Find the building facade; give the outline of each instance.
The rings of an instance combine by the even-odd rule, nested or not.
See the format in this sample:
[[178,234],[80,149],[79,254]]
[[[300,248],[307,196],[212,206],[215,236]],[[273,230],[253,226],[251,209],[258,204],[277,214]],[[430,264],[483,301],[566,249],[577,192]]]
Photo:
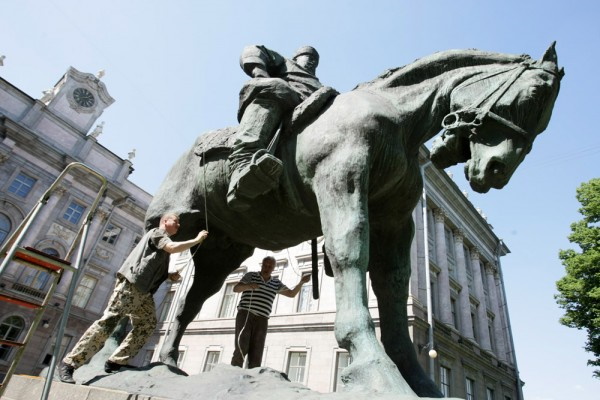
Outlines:
[[[97,142],[104,123],[96,123],[104,110],[114,102],[99,77],[70,68],[63,77],[39,99],[33,98],[0,77],[0,246],[5,245],[9,237],[69,163],[79,161],[107,178],[108,187],[90,227],[83,254],[82,272],[77,285],[65,334],[58,342],[62,355],[70,348],[89,325],[101,315],[114,286],[116,271],[144,232],[144,215],[152,196],[127,179],[133,169],[131,160],[119,157]],[[21,243],[21,247],[29,246],[59,258],[65,258],[101,186],[100,181],[86,172],[75,171],[61,180],[58,188],[43,207]],[[73,274],[68,271],[60,281],[40,324],[30,341],[15,373],[36,375],[49,364],[56,341],[55,336]],[[50,287],[49,274],[11,261],[0,277],[0,293],[40,303]],[[0,340],[22,341],[34,317],[30,310],[10,303],[0,302]],[[10,346],[0,345],[0,377],[5,374],[16,350]]]
[[[522,400],[522,394],[501,272],[500,257],[508,253],[508,249],[494,233],[491,226],[446,173],[433,167],[424,167],[426,202],[423,198],[413,212],[416,229],[411,251],[412,270],[408,305],[410,330],[416,351],[423,366],[447,397],[493,400]],[[277,297],[273,306],[262,365],[286,372],[290,378],[320,392],[341,391],[340,372],[352,361],[347,352],[339,347],[334,337],[335,299],[333,279],[326,276],[322,267],[323,255],[319,254],[319,300],[313,300],[311,283],[305,284],[297,298]],[[277,252],[258,250],[228,277],[220,292],[208,299],[194,321],[188,326],[179,350],[179,366],[191,375],[209,371],[218,363],[230,363],[234,347],[234,331],[236,307],[241,295],[232,291],[233,287],[247,271],[259,270],[262,257],[269,255],[274,256],[279,264],[273,273],[291,288],[298,282],[302,273],[311,271],[311,246],[308,242]],[[138,357],[140,363],[156,361],[164,334],[169,328],[173,305],[186,289],[186,282],[167,287],[159,303],[159,331]],[[379,325],[377,300],[369,286],[368,298],[370,311],[377,329]],[[421,155],[424,166],[429,153],[423,148]],[[437,353],[437,358],[430,358],[429,353],[433,348]],[[178,263],[188,263],[183,256]],[[191,274],[193,267],[185,270]]]

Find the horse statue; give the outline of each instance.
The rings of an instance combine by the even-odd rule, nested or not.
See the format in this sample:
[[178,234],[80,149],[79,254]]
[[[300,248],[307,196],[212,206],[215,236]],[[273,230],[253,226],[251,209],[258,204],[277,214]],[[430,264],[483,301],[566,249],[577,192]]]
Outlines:
[[[340,346],[349,351],[353,361],[343,372],[343,380],[351,387],[429,397],[444,397],[419,364],[408,330],[407,305],[410,271],[410,248],[415,229],[411,214],[421,196],[423,184],[418,161],[419,147],[443,130],[431,149],[431,160],[439,169],[464,162],[466,177],[476,192],[503,188],[531,148],[535,137],[547,127],[564,71],[559,69],[554,42],[539,61],[525,55],[513,55],[472,50],[453,50],[436,53],[403,67],[389,70],[373,80],[330,99],[312,120],[284,129],[275,153],[283,161],[284,169],[279,186],[274,190],[258,197],[248,212],[234,212],[225,203],[228,184],[228,156],[235,126],[201,134],[193,147],[174,164],[151,203],[146,216],[148,226],[155,226],[164,211],[180,212],[181,227],[177,239],[189,238],[210,222],[210,234],[205,243],[194,252],[195,278],[183,301],[179,304],[173,324],[161,350],[161,361],[175,365],[178,355],[178,346],[186,327],[199,312],[204,302],[221,288],[225,279],[256,249],[280,250],[322,235],[335,280],[336,302],[335,337]],[[380,318],[381,344],[377,338],[367,303],[366,274],[368,270],[377,299]]]

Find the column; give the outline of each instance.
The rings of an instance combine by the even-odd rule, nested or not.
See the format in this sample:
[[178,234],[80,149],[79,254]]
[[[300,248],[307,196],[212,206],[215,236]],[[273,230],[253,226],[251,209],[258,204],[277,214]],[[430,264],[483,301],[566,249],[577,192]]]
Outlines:
[[445,227],[444,223],[445,219],[445,215],[444,211],[440,209],[436,209],[434,213],[435,218],[436,252],[437,264],[440,269],[438,276],[439,299],[440,317],[442,322],[452,326],[453,322],[451,306],[450,288],[449,281],[449,273],[447,259],[447,251],[445,237]]
[[454,230],[455,249],[455,254],[457,267],[458,279],[461,286],[461,290],[459,294],[459,308],[460,332],[467,338],[474,340],[469,293],[468,279],[467,275],[465,259],[465,255],[463,247],[463,232],[460,230]]
[[507,299],[504,296],[504,291],[502,287],[502,281],[500,278],[500,274],[496,275],[497,281],[498,292],[498,296],[500,307],[500,311],[502,319],[502,325],[504,333],[503,337],[504,337],[506,345],[506,357],[507,361],[513,365],[517,364],[514,355],[514,350],[512,346],[512,335],[508,313]]
[[479,302],[477,309],[477,325],[476,327],[479,334],[479,344],[481,348],[486,350],[491,351],[491,346],[488,328],[487,325],[487,313],[483,283],[483,278],[481,274],[480,256],[478,249],[473,249],[471,254],[473,274],[473,285],[475,293],[475,296]]
[[498,289],[496,285],[497,279],[496,280],[497,272],[495,267],[487,263],[485,265],[485,269],[487,277],[488,290],[490,301],[490,307],[495,316],[493,322],[493,326],[496,343],[496,353],[499,359],[506,362],[506,344],[502,327],[502,319],[500,315],[500,309],[498,299]]

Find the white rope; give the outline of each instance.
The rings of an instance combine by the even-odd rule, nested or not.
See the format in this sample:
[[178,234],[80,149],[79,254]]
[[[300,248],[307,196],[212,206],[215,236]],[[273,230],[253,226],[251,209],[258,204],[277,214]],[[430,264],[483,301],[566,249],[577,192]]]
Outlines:
[[204,195],[205,217],[206,231],[208,231],[208,220],[207,201],[207,195],[206,174],[206,165],[207,161],[205,157],[205,153],[204,146],[202,151],[203,171],[203,177]]
[[[247,354],[244,354],[244,352],[241,347],[240,343],[240,339],[243,332],[246,327],[249,318],[250,310],[244,310],[247,312],[245,321],[243,326],[238,335],[237,340],[237,345],[243,357],[242,367],[242,369],[246,361]],[[251,308],[252,300],[254,289],[252,289],[250,295],[250,299],[249,303],[248,308]]]

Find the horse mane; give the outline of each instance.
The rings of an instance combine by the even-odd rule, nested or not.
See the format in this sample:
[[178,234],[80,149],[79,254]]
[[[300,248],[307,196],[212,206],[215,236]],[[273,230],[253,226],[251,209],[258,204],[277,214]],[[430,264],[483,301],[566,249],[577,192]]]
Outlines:
[[431,55],[421,58],[410,64],[400,67],[387,70],[373,80],[359,84],[353,90],[376,88],[387,88],[417,84],[440,75],[445,72],[465,67],[494,64],[504,64],[519,63],[525,61],[532,60],[530,56],[524,54],[520,55],[486,52],[474,49],[466,50],[449,50],[435,53]]

